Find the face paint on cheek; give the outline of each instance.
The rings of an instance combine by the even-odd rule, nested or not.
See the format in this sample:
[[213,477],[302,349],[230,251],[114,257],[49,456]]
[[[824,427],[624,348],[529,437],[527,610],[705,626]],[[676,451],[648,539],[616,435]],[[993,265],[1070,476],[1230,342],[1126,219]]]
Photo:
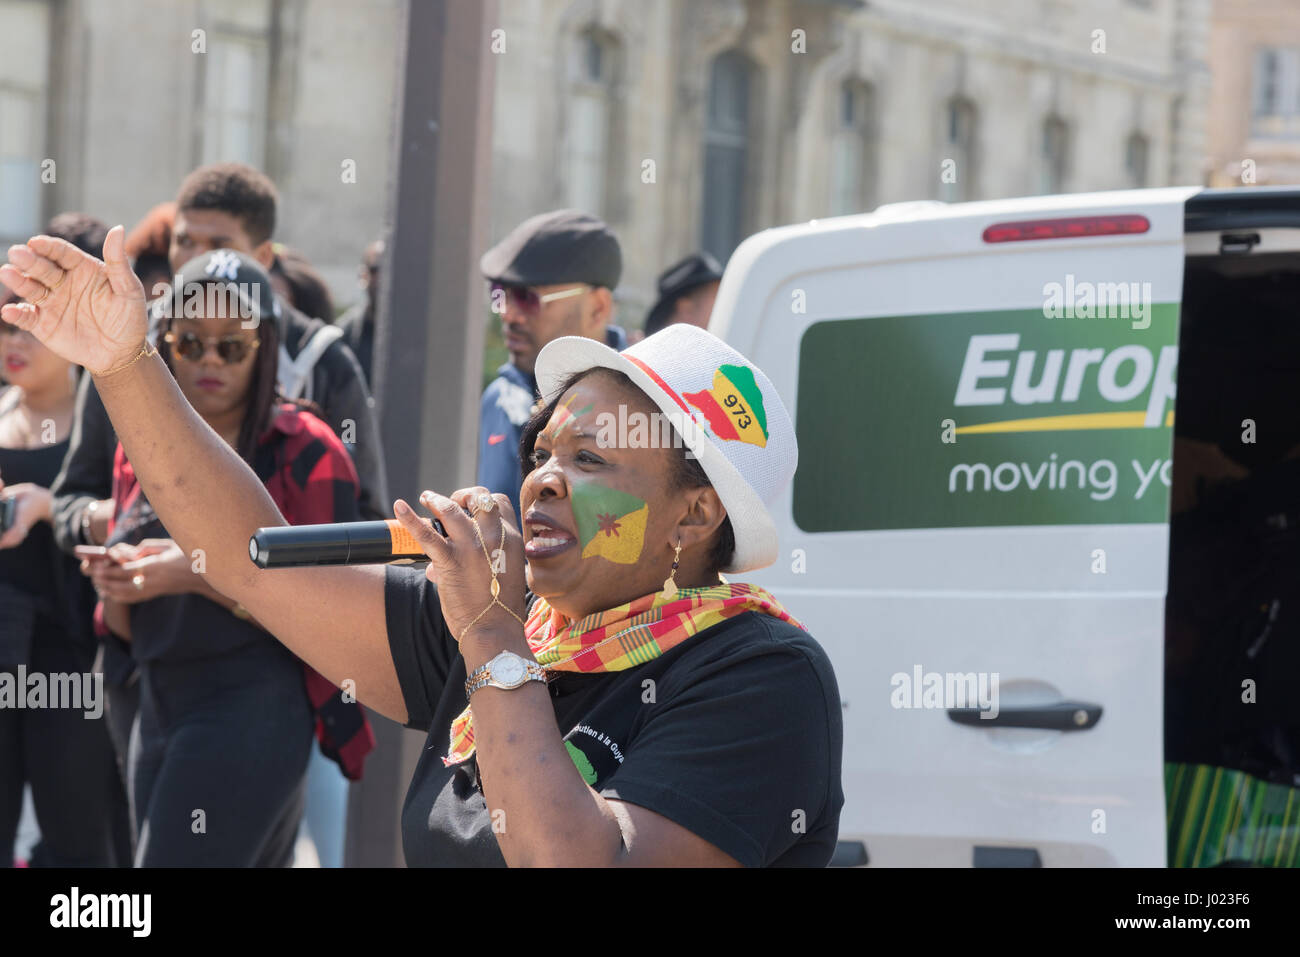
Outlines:
[[648,514],[648,503],[632,495],[594,481],[574,483],[571,493],[571,502],[576,521],[581,554],[584,559],[598,557],[620,564],[633,564],[638,561],[643,550]]

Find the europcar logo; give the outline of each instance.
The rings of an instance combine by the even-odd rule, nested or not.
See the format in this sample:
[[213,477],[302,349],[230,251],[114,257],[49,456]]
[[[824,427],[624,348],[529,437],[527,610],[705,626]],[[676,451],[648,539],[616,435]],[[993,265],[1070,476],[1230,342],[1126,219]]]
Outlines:
[[[1178,303],[1153,303],[1143,329],[1105,319],[1046,322],[1038,309],[833,320],[815,323],[805,331],[800,347],[796,426],[801,455],[794,482],[794,518],[805,531],[1164,522],[1167,516],[1178,358]],[[852,476],[854,495],[843,495],[845,478]]]
[[1040,363],[1037,350],[1020,350],[1021,335],[1014,333],[970,336],[952,404],[957,407],[1057,404],[1073,404],[1096,407],[1100,403],[1129,404],[1139,397],[1145,398],[1145,411],[1092,411],[1061,415],[1023,417],[956,427],[956,435],[1128,428],[1152,428],[1172,425],[1178,351],[1177,345],[1162,345],[1156,352],[1140,344],[1125,344],[1109,350],[1101,348],[1048,349]]

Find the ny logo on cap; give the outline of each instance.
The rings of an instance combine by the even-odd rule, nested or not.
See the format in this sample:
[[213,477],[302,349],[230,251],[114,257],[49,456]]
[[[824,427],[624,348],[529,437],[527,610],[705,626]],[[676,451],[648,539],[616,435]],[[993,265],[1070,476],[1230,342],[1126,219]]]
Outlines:
[[232,251],[223,249],[215,251],[207,266],[205,271],[208,275],[216,278],[234,281],[238,279],[238,272],[240,264],[239,257]]

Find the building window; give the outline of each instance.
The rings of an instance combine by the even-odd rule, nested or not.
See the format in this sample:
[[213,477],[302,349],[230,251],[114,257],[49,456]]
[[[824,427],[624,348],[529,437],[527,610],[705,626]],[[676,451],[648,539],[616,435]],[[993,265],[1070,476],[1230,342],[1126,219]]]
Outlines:
[[1128,136],[1125,147],[1124,165],[1127,185],[1132,188],[1141,188],[1147,186],[1149,143],[1146,137],[1137,131]]
[[0,0],[0,37],[4,37],[4,53],[0,57],[0,235],[8,239],[25,239],[41,230],[43,223],[42,163],[47,154],[45,127],[47,111],[50,41],[49,6],[39,0]]
[[959,202],[975,198],[976,193],[975,144],[976,112],[974,103],[963,97],[952,97],[946,105],[944,116],[944,139],[939,181],[939,199],[948,202]]
[[874,103],[873,89],[863,80],[849,79],[840,85],[835,106],[835,118],[830,145],[830,215],[843,215],[868,211],[872,205],[870,197]]
[[269,42],[270,6],[267,0],[237,0],[216,8],[221,18],[208,30],[207,51],[204,55],[202,163],[241,162],[259,168],[264,167],[270,60]]
[[1256,52],[1252,105],[1251,136],[1263,138],[1292,139],[1300,138],[1300,48],[1263,48]]
[[751,91],[754,70],[748,59],[736,50],[718,55],[711,63],[705,143],[703,201],[702,246],[724,263],[742,239],[745,222],[744,212]]
[[620,48],[616,38],[591,28],[579,34],[572,45],[569,61],[569,97],[564,150],[565,195],[568,205],[602,217],[607,216],[607,189],[612,137],[613,89]]
[[1058,116],[1051,116],[1043,123],[1040,186],[1040,193],[1054,194],[1064,192],[1068,171],[1069,134],[1067,124]]

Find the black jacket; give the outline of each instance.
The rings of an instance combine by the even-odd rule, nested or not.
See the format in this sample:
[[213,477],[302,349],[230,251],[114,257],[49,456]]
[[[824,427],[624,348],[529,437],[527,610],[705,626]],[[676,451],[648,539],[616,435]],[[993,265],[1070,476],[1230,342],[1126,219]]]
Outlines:
[[[380,432],[373,401],[362,369],[353,353],[343,339],[330,345],[315,365],[312,378],[312,400],[323,410],[325,422],[342,438],[356,468],[360,482],[359,512],[362,520],[379,520],[392,518]],[[290,355],[295,357],[315,332],[327,324],[322,320],[309,318],[283,303],[283,339]],[[346,420],[352,420],[352,430],[344,429]],[[346,440],[355,437],[355,443]]]
[[343,341],[347,343],[356,357],[366,377],[367,384],[373,389],[373,359],[374,319],[369,307],[369,300],[364,300],[350,308],[335,322],[343,333]]

